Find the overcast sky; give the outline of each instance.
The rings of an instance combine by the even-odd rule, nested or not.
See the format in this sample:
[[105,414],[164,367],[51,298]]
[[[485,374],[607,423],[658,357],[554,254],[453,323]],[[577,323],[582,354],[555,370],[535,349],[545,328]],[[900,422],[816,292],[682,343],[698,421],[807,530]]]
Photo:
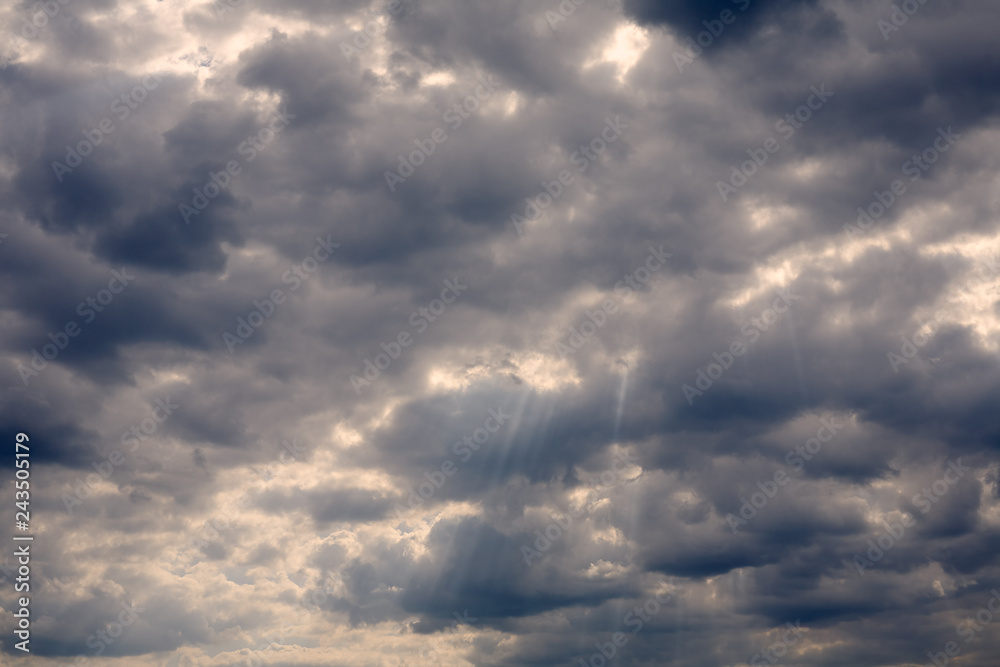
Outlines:
[[0,557],[0,664],[191,667],[461,666],[995,666],[1000,650],[1000,237],[1000,5],[990,0],[335,0],[19,0],[0,9],[0,319],[0,434],[4,519],[14,531],[14,434],[31,437],[31,656],[15,648],[16,562],[9,537]]

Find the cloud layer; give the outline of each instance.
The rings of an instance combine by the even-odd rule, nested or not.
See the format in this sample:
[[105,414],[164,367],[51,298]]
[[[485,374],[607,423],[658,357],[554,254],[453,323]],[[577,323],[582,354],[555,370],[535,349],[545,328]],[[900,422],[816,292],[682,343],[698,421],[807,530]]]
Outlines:
[[[6,442],[28,433],[32,458],[31,664],[238,665],[753,665],[836,666],[994,665],[1000,642],[993,606],[1000,604],[1000,414],[1000,270],[998,150],[1000,146],[1000,9],[987,0],[807,0],[464,2],[458,0],[138,2],[15,3],[1,13],[0,101],[7,112],[0,140],[0,265],[4,320],[0,417]],[[6,556],[0,600],[0,645],[15,660],[16,559]],[[0,457],[7,508],[14,504],[14,455]]]

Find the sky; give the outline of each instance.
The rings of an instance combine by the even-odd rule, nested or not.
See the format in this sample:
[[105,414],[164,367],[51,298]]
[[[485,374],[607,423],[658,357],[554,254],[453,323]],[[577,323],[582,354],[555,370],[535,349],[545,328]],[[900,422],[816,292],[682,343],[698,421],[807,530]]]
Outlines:
[[1000,6],[992,0],[53,0],[0,7],[0,438],[0,493],[8,523],[0,556],[0,664],[179,667],[476,666],[995,666],[1000,650],[1000,175]]

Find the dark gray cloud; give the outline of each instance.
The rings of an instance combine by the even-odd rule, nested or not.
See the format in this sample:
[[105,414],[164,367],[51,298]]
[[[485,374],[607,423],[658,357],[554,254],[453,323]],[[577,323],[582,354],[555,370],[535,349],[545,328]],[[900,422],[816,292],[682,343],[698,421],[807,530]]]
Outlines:
[[[237,665],[255,658],[276,665],[578,665],[613,649],[620,665],[768,664],[766,649],[795,667],[924,665],[954,641],[965,665],[992,665],[1000,648],[1000,626],[981,613],[1000,584],[998,518],[1000,247],[997,242],[998,8],[986,0],[880,3],[774,0],[465,3],[452,0],[72,3],[14,4],[0,15],[0,101],[7,112],[0,144],[1,435],[31,435],[32,647],[38,665],[126,657],[130,664]],[[16,656],[11,557],[0,561],[3,653]],[[123,604],[142,609],[131,624],[115,626]],[[785,648],[787,622],[803,629]],[[13,480],[13,454],[0,467]]]

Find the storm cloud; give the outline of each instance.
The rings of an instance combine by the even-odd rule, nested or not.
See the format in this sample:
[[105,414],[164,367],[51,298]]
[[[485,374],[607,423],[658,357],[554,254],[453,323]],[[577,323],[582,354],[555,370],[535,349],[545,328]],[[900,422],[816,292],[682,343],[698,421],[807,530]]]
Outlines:
[[[16,590],[17,556],[0,557],[0,640],[5,664],[268,665],[786,665],[800,667],[995,664],[1000,638],[992,600],[1000,598],[1000,352],[999,7],[989,0],[561,0],[153,1],[57,0],[12,3],[0,12],[0,197],[0,287],[4,325],[0,370],[1,494],[15,535],[16,434],[30,445],[30,590]],[[23,595],[30,595],[30,654],[15,632]]]

